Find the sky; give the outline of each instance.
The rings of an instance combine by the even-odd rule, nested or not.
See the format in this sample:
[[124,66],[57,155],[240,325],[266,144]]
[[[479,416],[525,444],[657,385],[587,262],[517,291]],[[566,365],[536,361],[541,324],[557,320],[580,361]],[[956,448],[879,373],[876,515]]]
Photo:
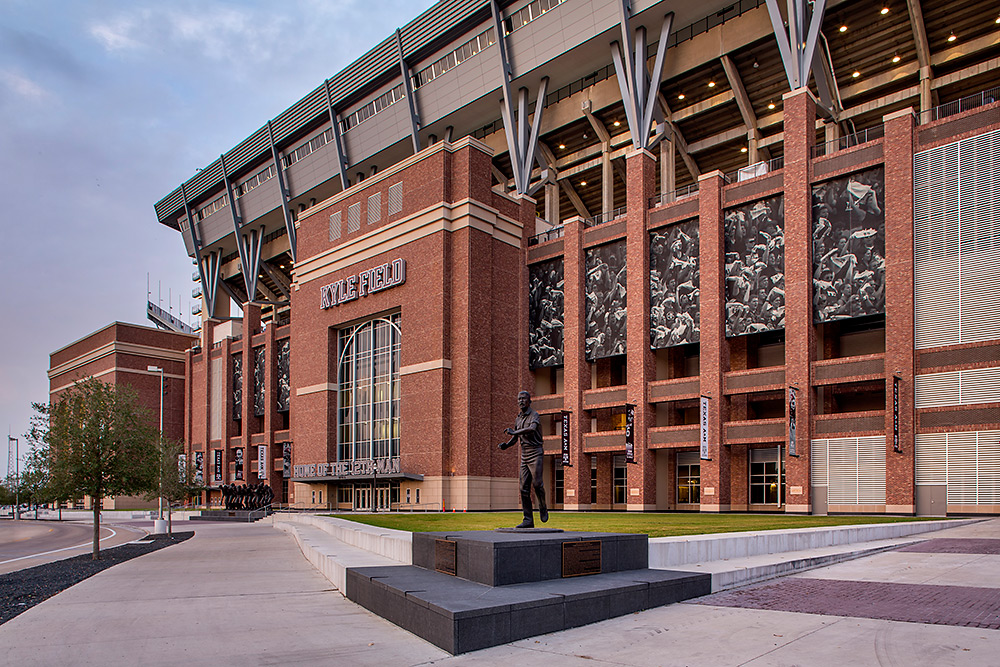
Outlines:
[[[190,322],[192,266],[179,233],[158,223],[153,208],[155,202],[391,34],[433,3],[429,0],[159,0],[0,0],[0,310],[6,322],[0,329],[0,426],[19,440],[23,461],[32,402],[47,402],[49,354],[117,320],[153,326],[146,318],[147,272],[153,301],[161,303]],[[6,474],[8,456],[3,456],[0,473]]]

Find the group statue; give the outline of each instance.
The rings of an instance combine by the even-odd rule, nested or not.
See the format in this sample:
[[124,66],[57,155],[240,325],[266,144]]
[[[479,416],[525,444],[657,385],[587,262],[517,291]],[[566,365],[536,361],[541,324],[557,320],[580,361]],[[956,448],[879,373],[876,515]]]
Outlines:
[[223,495],[224,505],[226,510],[257,510],[266,507],[272,503],[274,494],[270,486],[261,482],[261,483],[247,485],[223,484],[220,488]]
[[507,442],[499,443],[499,449],[504,450],[512,446],[516,441],[520,441],[520,494],[524,520],[515,528],[522,529],[534,528],[533,509],[531,494],[533,488],[539,507],[539,517],[543,523],[549,521],[543,482],[543,443],[539,415],[531,406],[530,392],[520,391],[518,397],[519,413],[515,420],[515,426],[504,431],[510,438]]

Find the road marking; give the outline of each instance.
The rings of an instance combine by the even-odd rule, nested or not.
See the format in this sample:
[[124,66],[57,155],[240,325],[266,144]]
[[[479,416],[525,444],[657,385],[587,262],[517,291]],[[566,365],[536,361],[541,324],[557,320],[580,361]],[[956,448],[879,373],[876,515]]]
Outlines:
[[[85,543],[73,546],[30,555],[20,557],[4,561],[0,561],[0,565],[3,565],[17,561],[39,557],[68,550],[76,549],[92,545],[93,544],[92,540]],[[113,537],[117,534],[114,529],[107,527],[107,530],[111,531],[112,534],[100,539],[99,542],[102,542]]]

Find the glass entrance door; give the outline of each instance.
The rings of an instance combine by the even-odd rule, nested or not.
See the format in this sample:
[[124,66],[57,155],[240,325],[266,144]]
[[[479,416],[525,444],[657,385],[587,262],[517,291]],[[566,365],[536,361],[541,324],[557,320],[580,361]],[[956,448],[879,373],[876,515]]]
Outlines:
[[354,510],[371,510],[372,506],[372,491],[370,486],[356,486],[354,490]]
[[379,510],[387,510],[391,509],[390,490],[390,486],[386,485],[384,486],[378,486],[375,493],[376,509]]

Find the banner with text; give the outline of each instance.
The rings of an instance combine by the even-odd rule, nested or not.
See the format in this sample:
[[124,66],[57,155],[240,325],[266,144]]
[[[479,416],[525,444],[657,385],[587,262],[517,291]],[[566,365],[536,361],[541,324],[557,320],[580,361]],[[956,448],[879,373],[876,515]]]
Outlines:
[[700,399],[700,458],[703,460],[709,460],[708,435],[709,424],[708,426],[709,402],[708,397],[702,396]]
[[570,411],[562,411],[561,416],[561,425],[562,462],[563,466],[572,466],[570,459]]
[[634,430],[635,404],[626,404],[625,421],[625,449],[626,463],[635,463]]

